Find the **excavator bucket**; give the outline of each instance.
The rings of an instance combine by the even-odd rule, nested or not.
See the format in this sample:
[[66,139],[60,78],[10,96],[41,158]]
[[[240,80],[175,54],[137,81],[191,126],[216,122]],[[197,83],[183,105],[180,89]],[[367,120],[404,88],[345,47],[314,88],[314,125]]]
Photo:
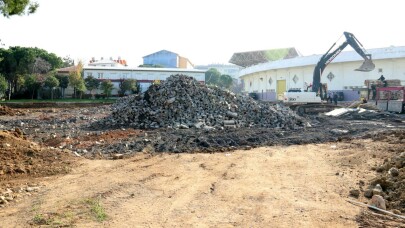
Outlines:
[[371,59],[368,59],[364,61],[361,66],[357,69],[354,70],[357,71],[367,72],[371,71],[375,69],[375,65],[372,61]]

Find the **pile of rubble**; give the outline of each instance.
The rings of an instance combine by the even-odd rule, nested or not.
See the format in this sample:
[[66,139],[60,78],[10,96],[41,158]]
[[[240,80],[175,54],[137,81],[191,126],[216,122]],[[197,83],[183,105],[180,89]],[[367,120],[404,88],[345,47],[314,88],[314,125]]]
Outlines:
[[394,156],[390,159],[386,159],[383,165],[377,167],[377,171],[381,173],[381,175],[373,180],[371,182],[368,188],[364,193],[365,197],[370,198],[375,195],[379,195],[389,202],[388,203],[387,207],[393,210],[398,210],[397,214],[398,213],[405,213],[405,152],[402,152],[401,154]]
[[[405,213],[405,151],[402,147],[397,150],[392,149],[392,156],[385,159],[383,164],[373,168],[377,172],[379,173],[377,177],[371,180],[368,186],[364,191],[364,196],[367,198],[374,198],[377,196],[382,199],[383,205],[382,209],[387,209],[392,211],[397,214]],[[381,133],[377,136],[372,137],[375,138],[380,138],[389,143],[395,145],[403,145],[405,142],[405,131],[394,131],[392,132]]]
[[15,202],[19,202],[24,199],[22,198],[28,197],[37,192],[40,190],[40,186],[38,184],[34,184],[30,183],[31,184],[20,185],[22,186],[13,187],[9,186],[5,188],[0,188],[0,208],[2,208],[6,207],[9,203]]
[[303,124],[301,119],[294,114],[290,109],[283,107],[256,101],[247,96],[237,95],[216,87],[209,87],[200,83],[191,77],[183,75],[173,75],[159,85],[152,85],[145,93],[138,95],[133,95],[119,99],[116,103],[112,105],[112,115],[104,121],[105,124],[119,126],[130,126],[136,128],[146,129],[167,128],[183,129],[194,128],[208,130],[217,129],[247,127],[257,127],[293,129]]

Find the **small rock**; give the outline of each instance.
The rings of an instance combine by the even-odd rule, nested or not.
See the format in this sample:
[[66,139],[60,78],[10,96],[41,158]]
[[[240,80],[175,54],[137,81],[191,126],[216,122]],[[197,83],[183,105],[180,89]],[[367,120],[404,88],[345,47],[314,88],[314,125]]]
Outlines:
[[115,160],[119,159],[123,159],[124,157],[124,155],[122,154],[113,154],[113,159]]
[[337,129],[333,129],[331,130],[330,131],[330,132],[336,135],[341,135],[346,134],[350,131],[346,130]]
[[392,212],[395,214],[401,215],[401,211],[397,209],[393,209]]
[[350,192],[350,196],[352,196],[356,198],[358,198],[360,194],[360,191],[356,189],[351,189],[353,190],[350,190],[349,194]]
[[373,190],[372,189],[368,189],[364,192],[364,196],[367,198],[371,198],[373,195]]
[[372,190],[373,196],[376,195],[382,195],[383,191],[377,188],[375,188]]
[[391,167],[389,171],[388,171],[391,176],[395,177],[399,175],[399,170],[397,168],[393,167],[392,168]]
[[31,192],[35,191],[35,187],[27,187],[26,190],[27,192]]
[[379,172],[383,172],[385,168],[384,166],[380,166],[376,168],[376,171]]
[[386,210],[386,206],[385,201],[383,197],[379,195],[373,195],[373,196],[371,200],[370,205],[374,206],[381,209]]
[[180,124],[179,127],[179,129],[189,129],[189,127],[188,126],[184,124]]

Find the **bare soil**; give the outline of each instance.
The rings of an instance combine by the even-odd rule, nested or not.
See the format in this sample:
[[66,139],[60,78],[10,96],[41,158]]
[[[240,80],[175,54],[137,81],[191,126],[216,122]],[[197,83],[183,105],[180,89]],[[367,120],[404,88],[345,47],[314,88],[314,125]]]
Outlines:
[[[0,176],[0,193],[17,186],[37,186],[35,192],[15,194],[14,200],[0,207],[0,227],[74,226],[80,227],[301,227],[404,227],[404,221],[376,213],[349,203],[347,199],[368,203],[362,192],[380,175],[375,168],[405,150],[403,146],[404,132],[404,122],[400,117],[384,116],[361,118],[332,119],[319,116],[308,118],[311,127],[287,131],[280,129],[231,129],[219,132],[201,132],[188,130],[168,131],[148,131],[126,128],[111,129],[91,128],[100,119],[109,115],[108,107],[92,108],[62,109],[29,109],[24,116],[4,116],[0,118],[0,128],[5,129],[0,135],[1,167],[12,167],[13,172],[3,172]],[[399,199],[386,200],[388,210],[393,210]],[[349,191],[355,189],[361,191],[358,198],[349,197]],[[124,159],[112,160],[112,154],[124,153]],[[18,172],[18,167],[26,172]]]

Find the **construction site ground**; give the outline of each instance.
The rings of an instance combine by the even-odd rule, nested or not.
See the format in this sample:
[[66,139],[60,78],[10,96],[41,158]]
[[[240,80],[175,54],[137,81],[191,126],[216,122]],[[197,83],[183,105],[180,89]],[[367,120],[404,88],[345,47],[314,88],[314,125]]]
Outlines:
[[[372,115],[357,115],[340,118],[319,115],[306,117],[307,127],[293,130],[254,128],[230,129],[206,132],[191,129],[169,130],[145,130],[126,128],[107,128],[97,127],[97,121],[109,115],[109,106],[82,108],[4,109],[0,118],[0,176],[0,197],[6,197],[0,207],[0,227],[178,227],[389,227],[405,227],[404,220],[375,212],[349,202],[348,199],[364,203],[370,202],[363,194],[367,187],[379,174],[375,169],[405,150],[405,119],[403,115],[376,114]],[[358,198],[349,195],[350,190],[360,190]],[[405,208],[395,208],[399,214],[405,215]],[[401,198],[388,201],[387,210],[391,210],[390,204]]]

